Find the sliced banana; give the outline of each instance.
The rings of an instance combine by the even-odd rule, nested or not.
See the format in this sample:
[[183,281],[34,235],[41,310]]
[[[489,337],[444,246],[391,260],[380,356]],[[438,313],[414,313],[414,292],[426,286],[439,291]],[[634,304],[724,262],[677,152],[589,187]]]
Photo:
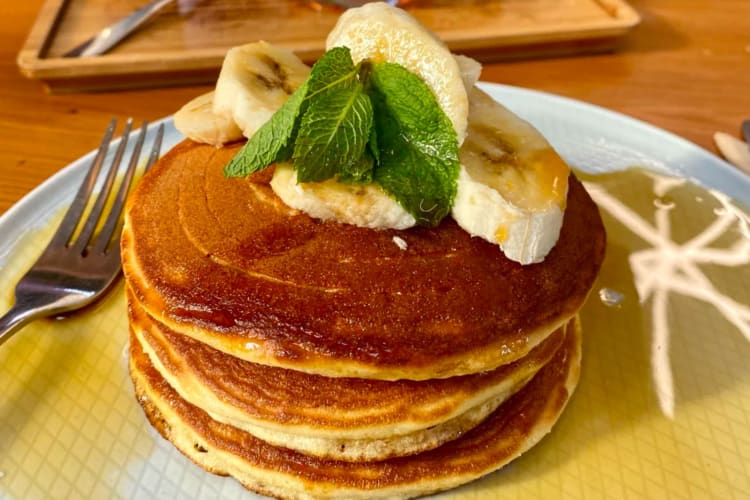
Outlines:
[[367,3],[362,7],[350,9],[341,15],[337,23],[327,37],[327,48],[345,46],[349,48],[355,63],[367,59],[375,62],[386,61],[399,64],[420,77],[432,91],[441,107],[452,123],[460,145],[466,134],[468,107],[468,99],[461,72],[458,64],[442,41],[418,21],[402,10],[381,2]]
[[216,115],[232,118],[247,138],[251,137],[308,77],[310,69],[290,50],[261,41],[232,48],[227,52],[216,84],[213,102],[213,110]]
[[378,229],[390,228],[397,229],[405,229],[416,224],[414,217],[406,211],[377,184],[358,185],[339,183],[334,179],[313,183],[298,183],[296,172],[289,163],[279,163],[276,167],[271,183],[272,189],[286,205],[304,212],[313,217],[325,220],[334,219],[341,222],[367,228]]
[[498,244],[507,257],[522,264],[541,262],[557,242],[562,224],[567,192],[569,168],[539,132],[532,126],[511,112],[476,86],[471,90],[468,135],[459,153],[461,165],[457,187],[457,193],[451,213],[456,222],[470,234]]
[[241,139],[244,135],[231,116],[216,115],[213,111],[214,90],[197,97],[190,101],[174,114],[173,118],[175,127],[185,136],[195,141],[214,145],[218,147],[224,144]]
[[464,86],[468,96],[470,92],[479,79],[482,70],[482,66],[480,62],[470,57],[459,54],[454,54],[454,57],[458,65]]

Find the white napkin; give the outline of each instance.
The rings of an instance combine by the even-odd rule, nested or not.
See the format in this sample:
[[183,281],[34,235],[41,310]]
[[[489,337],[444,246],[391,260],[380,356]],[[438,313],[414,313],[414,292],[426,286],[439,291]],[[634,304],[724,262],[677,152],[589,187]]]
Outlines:
[[717,147],[726,160],[733,164],[745,173],[750,174],[750,144],[747,143],[733,136],[723,132],[716,132],[714,135],[714,141]]

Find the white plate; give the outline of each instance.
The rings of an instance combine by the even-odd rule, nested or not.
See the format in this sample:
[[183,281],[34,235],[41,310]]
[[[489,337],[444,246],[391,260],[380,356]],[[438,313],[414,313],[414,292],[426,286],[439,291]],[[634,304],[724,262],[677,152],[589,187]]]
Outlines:
[[[750,495],[750,371],[744,368],[749,343],[731,323],[713,317],[710,328],[700,324],[700,318],[675,328],[672,347],[650,331],[649,303],[658,299],[647,297],[635,307],[643,313],[635,328],[632,317],[618,316],[618,308],[604,308],[595,296],[582,315],[586,331],[583,372],[579,388],[558,426],[540,445],[499,473],[445,495],[472,498],[628,497],[709,496],[724,497]],[[133,397],[126,364],[127,333],[121,291],[106,300],[95,312],[61,322],[41,321],[22,331],[0,349],[0,446],[0,498],[253,498],[233,480],[212,475],[200,470],[151,430]],[[484,84],[486,91],[538,127],[574,167],[592,173],[620,170],[635,165],[700,182],[750,207],[750,178],[701,148],[664,131],[619,114],[573,100],[519,88]],[[16,255],[12,251],[19,240],[27,247],[41,248],[53,220],[72,196],[92,154],[73,163],[33,191],[0,218],[0,285],[5,303],[10,303],[9,291],[23,269],[33,261],[33,255]],[[661,347],[675,354],[666,381],[653,366]],[[742,314],[750,296],[746,282],[733,287],[737,301],[729,304]],[[165,150],[183,139],[170,120],[166,119]],[[689,317],[701,308],[689,304],[669,315]],[[662,390],[675,387],[671,408]],[[30,227],[43,228],[25,236]],[[736,272],[747,275],[747,265]]]

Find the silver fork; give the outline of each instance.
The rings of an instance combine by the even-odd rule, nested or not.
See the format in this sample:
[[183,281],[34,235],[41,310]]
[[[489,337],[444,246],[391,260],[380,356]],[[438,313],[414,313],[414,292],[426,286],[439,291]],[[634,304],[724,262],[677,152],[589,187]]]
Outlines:
[[[104,216],[126,148],[132,126],[132,119],[128,119],[119,144],[109,167],[103,167],[116,125],[117,120],[113,119],[106,131],[91,165],[68,210],[50,242],[38,259],[16,285],[14,306],[0,318],[0,345],[28,322],[41,317],[56,315],[85,307],[104,294],[116,279],[121,269],[119,239],[122,228],[121,213],[136,170],[147,130],[147,123],[143,124],[108,213]],[[158,158],[163,136],[163,125],[159,125],[145,169],[149,168]],[[98,195],[93,192],[101,173],[102,180]],[[86,209],[90,204],[91,208],[86,216]]]

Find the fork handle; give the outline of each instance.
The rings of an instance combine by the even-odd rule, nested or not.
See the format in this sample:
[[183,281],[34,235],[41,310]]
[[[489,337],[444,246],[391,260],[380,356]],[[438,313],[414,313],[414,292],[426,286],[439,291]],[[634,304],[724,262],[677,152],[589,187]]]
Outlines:
[[0,346],[6,341],[17,331],[26,324],[39,316],[40,311],[37,309],[32,309],[16,304],[0,318]]

